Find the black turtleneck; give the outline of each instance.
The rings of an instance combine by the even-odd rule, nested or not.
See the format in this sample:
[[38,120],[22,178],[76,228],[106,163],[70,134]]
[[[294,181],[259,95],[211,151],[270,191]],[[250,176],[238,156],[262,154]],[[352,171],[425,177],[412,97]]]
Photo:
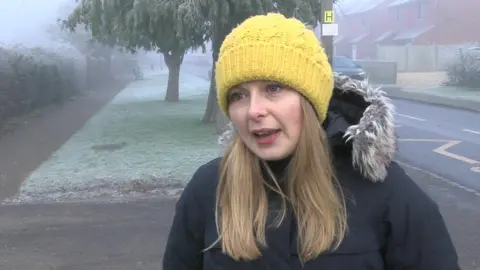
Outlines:
[[271,161],[267,161],[268,166],[269,166],[273,173],[276,177],[279,182],[284,175],[284,173],[285,173],[290,161],[291,161],[291,156],[278,160]]
[[[281,199],[278,194],[270,190],[268,191],[269,197],[269,215],[267,219],[268,229],[266,232],[266,237],[268,245],[276,248],[263,250],[264,256],[275,259],[275,261],[287,263],[288,264],[291,257],[290,248],[296,239],[293,235],[297,228],[296,223],[291,210],[287,202],[287,212],[285,218],[279,227],[272,226],[278,217],[279,211],[281,208]],[[291,160],[291,156],[279,160],[271,161],[267,161],[267,165],[269,166],[276,178],[282,188],[284,188],[284,181],[285,173]],[[271,181],[271,180],[267,173],[263,170],[266,181]]]

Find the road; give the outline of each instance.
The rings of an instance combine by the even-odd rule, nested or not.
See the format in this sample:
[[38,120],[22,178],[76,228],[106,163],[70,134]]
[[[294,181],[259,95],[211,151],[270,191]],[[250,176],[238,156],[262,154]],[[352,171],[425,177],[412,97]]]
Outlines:
[[435,174],[451,182],[455,186],[480,195],[480,113],[455,109],[398,99],[393,101],[397,111],[397,133],[399,137],[399,148],[397,159]]

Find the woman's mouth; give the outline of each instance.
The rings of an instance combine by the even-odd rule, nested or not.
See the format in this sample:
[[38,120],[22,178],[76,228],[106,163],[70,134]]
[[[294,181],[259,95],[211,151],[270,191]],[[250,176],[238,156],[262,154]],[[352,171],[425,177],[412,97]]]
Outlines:
[[268,144],[272,144],[277,139],[279,135],[281,130],[279,129],[264,129],[260,130],[252,132],[254,136],[257,143],[265,145]]

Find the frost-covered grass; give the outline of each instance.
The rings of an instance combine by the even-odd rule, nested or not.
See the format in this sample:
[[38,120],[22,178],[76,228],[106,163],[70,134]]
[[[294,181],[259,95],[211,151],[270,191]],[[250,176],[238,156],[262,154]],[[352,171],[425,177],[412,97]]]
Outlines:
[[164,192],[174,188],[181,188],[189,179],[198,166],[217,156],[221,150],[217,144],[214,126],[200,123],[204,111],[208,93],[209,82],[199,77],[181,74],[181,102],[169,103],[163,101],[167,80],[167,74],[158,74],[142,81],[133,82],[98,113],[64,145],[26,179],[20,190],[19,194],[13,201],[44,199],[60,200],[66,198],[88,198],[109,195],[116,196],[133,193]]

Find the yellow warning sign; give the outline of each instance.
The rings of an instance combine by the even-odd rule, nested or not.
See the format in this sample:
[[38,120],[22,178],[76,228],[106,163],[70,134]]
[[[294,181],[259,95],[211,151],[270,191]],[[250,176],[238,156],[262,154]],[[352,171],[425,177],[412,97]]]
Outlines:
[[334,12],[330,10],[331,11],[325,11],[324,14],[324,23],[333,23],[334,21]]

